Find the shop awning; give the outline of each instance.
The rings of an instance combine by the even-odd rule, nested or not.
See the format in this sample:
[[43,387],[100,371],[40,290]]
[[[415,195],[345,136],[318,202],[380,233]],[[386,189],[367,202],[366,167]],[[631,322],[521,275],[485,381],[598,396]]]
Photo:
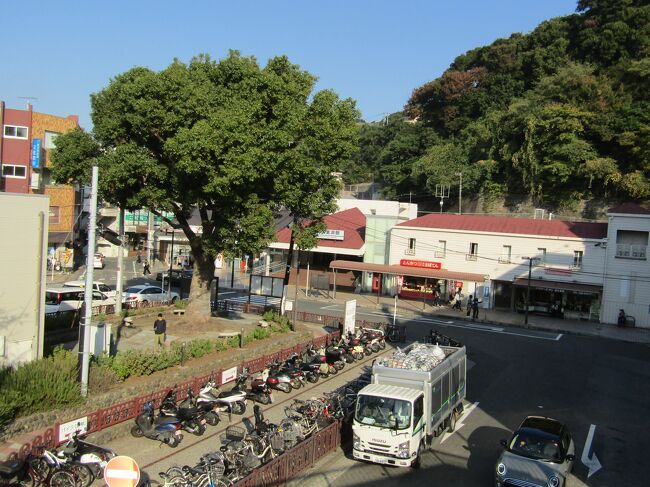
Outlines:
[[474,282],[484,282],[488,277],[484,275],[480,274],[452,271],[444,269],[434,269],[404,266],[398,265],[387,265],[341,260],[335,260],[330,263],[330,268],[334,270],[344,270],[361,271],[386,274],[391,274],[403,276],[422,277],[427,278]]
[[[530,284],[531,288],[541,289],[551,291],[563,290],[564,291],[570,291],[583,294],[597,294],[602,292],[602,285],[596,285],[570,282],[556,281],[541,279],[531,279]],[[514,282],[515,285],[524,287],[528,286],[528,278],[516,278]]]

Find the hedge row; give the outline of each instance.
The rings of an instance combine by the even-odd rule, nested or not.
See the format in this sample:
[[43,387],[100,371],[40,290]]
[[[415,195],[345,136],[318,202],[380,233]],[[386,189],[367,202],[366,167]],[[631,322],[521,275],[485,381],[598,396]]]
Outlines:
[[[45,358],[20,365],[15,369],[8,367],[0,369],[0,428],[17,417],[73,405],[83,402],[79,394],[78,354],[60,349],[55,349],[52,355]],[[175,366],[193,358],[198,358],[210,353],[239,347],[239,336],[217,339],[195,339],[184,344],[172,343],[170,348],[158,352],[134,351],[118,352],[115,356],[103,355],[92,359],[89,374],[89,388],[91,392],[101,391],[129,377],[144,376]],[[274,333],[289,331],[288,318],[273,314],[263,315],[270,323],[267,328],[257,328],[244,336],[245,343],[266,338]]]

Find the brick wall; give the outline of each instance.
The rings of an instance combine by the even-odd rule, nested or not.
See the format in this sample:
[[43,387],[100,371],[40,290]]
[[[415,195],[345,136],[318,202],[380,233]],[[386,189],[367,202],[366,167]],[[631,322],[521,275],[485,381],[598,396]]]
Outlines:
[[[50,218],[49,231],[54,232],[71,231],[74,225],[75,211],[75,191],[73,187],[68,185],[52,185],[45,188],[44,193],[50,197]],[[56,217],[58,212],[58,224]]]

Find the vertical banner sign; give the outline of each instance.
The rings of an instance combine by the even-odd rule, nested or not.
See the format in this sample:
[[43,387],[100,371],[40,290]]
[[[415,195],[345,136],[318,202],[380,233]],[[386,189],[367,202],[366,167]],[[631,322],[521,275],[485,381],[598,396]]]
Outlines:
[[346,302],[345,306],[344,325],[344,333],[355,333],[356,311],[356,300],[350,300]]
[[37,169],[40,167],[41,142],[41,139],[36,138],[32,140],[31,163],[32,168]]

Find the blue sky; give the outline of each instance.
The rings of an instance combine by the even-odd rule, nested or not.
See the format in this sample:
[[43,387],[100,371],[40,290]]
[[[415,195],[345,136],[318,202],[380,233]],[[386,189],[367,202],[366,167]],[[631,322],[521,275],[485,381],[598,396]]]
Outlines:
[[273,56],[284,55],[319,78],[317,89],[331,88],[342,98],[353,97],[365,120],[378,120],[385,114],[401,110],[413,89],[439,76],[459,54],[515,32],[531,32],[541,21],[575,12],[576,0],[400,0],[345,0],[208,1],[92,0],[55,2],[35,0],[27,2],[7,2],[2,4],[0,33],[2,69],[0,76],[0,98],[10,108],[24,108],[27,102],[19,97],[35,97],[34,110],[57,115],[79,114],[82,127],[91,128],[89,95],[104,88],[112,77],[135,66],[145,66],[158,71],[167,66],[176,57],[185,62],[201,52],[218,59],[224,57],[230,48],[255,57],[262,66]]

